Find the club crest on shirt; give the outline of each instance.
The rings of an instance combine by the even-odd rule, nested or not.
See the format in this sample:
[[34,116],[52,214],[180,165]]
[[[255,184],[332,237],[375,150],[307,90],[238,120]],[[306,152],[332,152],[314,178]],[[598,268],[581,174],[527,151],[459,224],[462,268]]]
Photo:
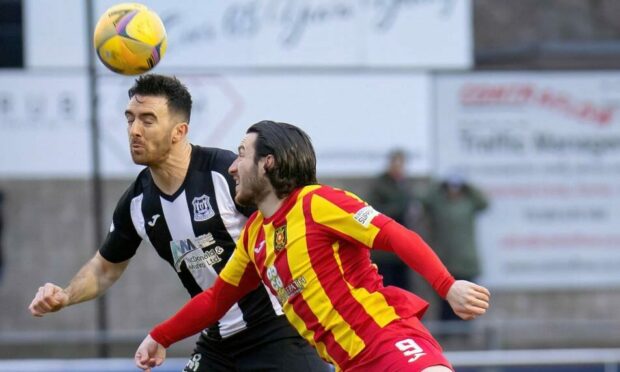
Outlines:
[[193,217],[194,221],[199,222],[207,220],[215,215],[215,213],[210,203],[210,197],[204,194],[199,197],[195,197],[192,202],[194,211],[194,215]]
[[274,249],[277,254],[279,252],[286,247],[287,241],[287,237],[286,224],[275,229],[274,236]]

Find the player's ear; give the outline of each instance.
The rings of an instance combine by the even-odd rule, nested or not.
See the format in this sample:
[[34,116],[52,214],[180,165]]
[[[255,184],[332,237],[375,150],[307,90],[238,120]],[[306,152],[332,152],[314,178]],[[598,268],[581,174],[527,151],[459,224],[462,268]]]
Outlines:
[[275,164],[275,158],[272,154],[270,154],[266,156],[265,155],[264,170],[267,171],[271,169],[274,168]]
[[177,143],[184,139],[186,136],[189,130],[188,123],[184,122],[180,122],[182,123],[177,123],[174,127],[172,133],[172,144]]

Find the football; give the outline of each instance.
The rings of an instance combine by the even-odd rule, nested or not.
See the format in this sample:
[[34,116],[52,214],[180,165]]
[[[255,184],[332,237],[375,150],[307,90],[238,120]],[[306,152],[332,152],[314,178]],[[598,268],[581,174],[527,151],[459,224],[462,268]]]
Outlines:
[[121,3],[113,6],[106,10],[97,22],[93,36],[96,53],[101,62],[109,69],[114,72],[126,75],[137,75],[150,70],[160,62],[166,52],[167,44],[167,37],[164,25],[157,13],[139,3]]

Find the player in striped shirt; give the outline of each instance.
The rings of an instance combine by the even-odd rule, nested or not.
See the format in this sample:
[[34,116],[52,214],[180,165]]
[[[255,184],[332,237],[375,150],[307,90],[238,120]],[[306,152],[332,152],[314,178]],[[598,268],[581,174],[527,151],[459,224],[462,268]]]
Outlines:
[[302,130],[289,124],[264,121],[250,127],[240,145],[238,157],[229,170],[236,182],[235,200],[242,205],[258,205],[258,211],[250,217],[243,230],[235,251],[212,288],[195,297],[173,317],[154,328],[138,348],[135,358],[137,366],[147,370],[163,362],[166,347],[197,332],[217,319],[239,298],[262,281],[278,299],[288,320],[318,351],[321,356],[335,365],[338,370],[353,371],[450,371],[452,367],[442,354],[442,348],[419,321],[428,304],[415,295],[395,287],[384,287],[381,278],[371,263],[368,248],[392,251],[423,276],[462,319],[472,319],[485,313],[489,305],[490,294],[487,289],[473,283],[454,279],[433,252],[418,235],[378,212],[351,193],[317,184],[315,155],[310,140]]
[[[145,166],[117,203],[109,233],[97,253],[74,277],[65,289],[50,282],[40,287],[29,308],[32,315],[40,317],[101,295],[120,278],[143,241],[148,243],[169,265],[192,297],[211,287],[233,252],[243,226],[253,209],[240,207],[233,200],[235,184],[227,170],[236,158],[231,151],[192,145],[187,139],[192,103],[191,94],[177,78],[147,73],[139,77],[128,92],[129,101],[125,111],[131,158],[135,163]],[[263,285],[256,285],[245,296],[234,303],[214,322],[200,334],[194,351],[184,370],[189,372],[244,371],[268,370],[273,371],[328,371],[331,367],[319,358],[314,349],[300,337],[287,321],[277,300]],[[150,296],[157,293],[157,288],[151,288],[143,294]]]

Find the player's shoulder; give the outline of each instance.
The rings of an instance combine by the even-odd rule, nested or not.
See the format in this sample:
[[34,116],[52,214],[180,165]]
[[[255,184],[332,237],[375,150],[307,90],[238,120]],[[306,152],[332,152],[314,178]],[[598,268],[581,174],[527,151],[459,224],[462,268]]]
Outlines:
[[310,203],[306,204],[309,206],[316,207],[316,210],[322,210],[325,208],[332,211],[336,208],[338,210],[342,210],[348,213],[355,213],[367,206],[367,203],[355,194],[347,190],[325,185],[312,190],[307,197],[311,198]]
[[313,195],[317,195],[329,200],[353,199],[361,201],[361,198],[354,193],[350,191],[343,189],[327,185],[317,185],[319,186],[310,190],[308,194]]
[[249,216],[243,228],[240,236],[240,240],[244,242],[242,243],[247,246],[247,243],[250,236],[258,232],[258,225],[262,225],[263,219],[261,214],[259,210],[256,210]]
[[128,210],[129,206],[134,199],[144,194],[145,190],[152,187],[153,181],[151,177],[150,172],[148,168],[144,168],[128,186],[118,200],[117,205],[117,210]]
[[262,217],[260,217],[260,213],[259,210],[255,210],[248,218],[245,225],[248,226],[252,225],[253,224],[259,220],[262,220]]
[[146,167],[140,171],[133,182],[128,186],[124,194],[124,195],[132,198],[143,193],[147,189],[153,186],[153,180],[149,171],[148,167]]
[[192,166],[204,170],[214,170],[227,169],[236,158],[236,154],[229,150],[213,147],[205,147],[192,144]]

